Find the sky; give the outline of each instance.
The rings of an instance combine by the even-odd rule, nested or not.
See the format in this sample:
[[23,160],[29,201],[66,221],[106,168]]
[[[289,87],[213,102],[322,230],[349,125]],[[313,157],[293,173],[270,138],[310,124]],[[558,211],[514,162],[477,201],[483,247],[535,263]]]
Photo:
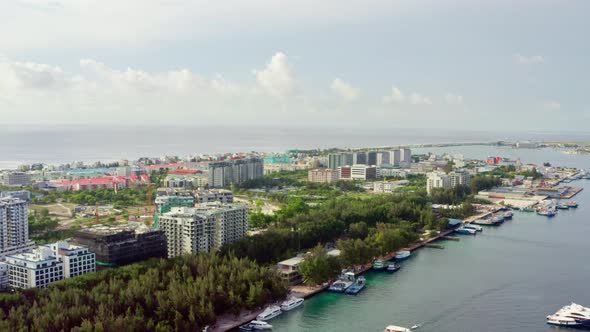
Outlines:
[[438,128],[442,129],[587,131],[590,113],[587,102],[590,86],[590,45],[588,41],[590,0],[346,0],[298,1],[226,0],[5,0],[0,2],[0,125],[168,125],[305,126],[379,128]]

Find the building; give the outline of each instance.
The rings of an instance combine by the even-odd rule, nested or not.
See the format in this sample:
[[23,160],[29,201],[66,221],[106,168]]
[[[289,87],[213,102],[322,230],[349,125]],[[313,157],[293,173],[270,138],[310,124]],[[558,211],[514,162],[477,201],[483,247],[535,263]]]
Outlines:
[[373,191],[376,193],[390,193],[396,191],[398,188],[406,186],[410,183],[406,180],[401,180],[399,181],[384,181],[374,182],[373,185]]
[[400,165],[403,164],[411,164],[412,160],[411,155],[411,149],[407,148],[400,148]]
[[359,164],[357,165],[363,164],[367,164],[367,153],[362,151],[358,151],[360,152],[355,152],[353,155],[353,162],[350,164],[348,165],[352,165]]
[[16,198],[23,200],[27,202],[30,202],[32,197],[30,192],[25,190],[20,190],[22,191],[6,191],[0,192],[0,198],[5,198],[9,197]]
[[370,151],[368,152],[367,153],[367,160],[366,165],[376,165],[377,163],[377,156],[378,152],[376,151]]
[[210,187],[226,187],[232,184],[239,184],[246,181],[261,178],[264,172],[263,159],[253,157],[251,158],[247,158],[231,160],[227,161],[210,163],[208,167],[209,171],[209,176],[208,183]]
[[168,258],[185,254],[216,251],[225,244],[232,243],[245,237],[249,226],[247,206],[232,204],[215,203],[197,204],[194,208],[182,207],[173,207],[170,212],[164,213],[159,220],[159,227],[164,231],[167,240]]
[[339,181],[339,174],[340,174],[338,170],[330,169],[316,169],[308,171],[308,182],[325,183],[333,183]]
[[6,172],[8,173],[4,173],[1,179],[2,180],[0,183],[6,186],[25,186],[30,184],[31,183],[31,179],[30,175],[24,172]]
[[119,176],[105,176],[81,179],[56,181],[55,183],[64,187],[68,190],[77,191],[83,190],[106,189],[120,189],[128,187],[145,185],[150,181],[148,175],[142,174],[143,175]]
[[390,151],[390,165],[395,166],[399,166],[400,164],[401,158],[401,154],[400,149],[395,149]]
[[28,221],[28,205],[26,201],[17,198],[9,197],[0,198],[0,259],[10,254],[14,254],[25,251],[33,247],[33,243],[29,240]]
[[354,165],[350,166],[344,166],[339,168],[340,174],[340,180],[364,180],[375,179],[377,176],[377,169],[375,166],[359,165]]
[[120,266],[152,258],[163,258],[167,257],[166,239],[163,231],[148,227],[140,223],[131,223],[124,225],[109,226],[101,225],[95,225],[91,227],[77,231],[72,242],[88,247],[96,256],[96,264],[99,266]]
[[450,181],[450,185],[451,187],[455,187],[461,185],[469,185],[471,176],[467,170],[462,170],[460,171],[454,171],[450,173],[449,172]]
[[339,167],[343,166],[342,161],[341,154],[337,153],[335,154],[329,154],[328,157],[328,168],[331,169],[336,169]]
[[212,202],[229,203],[233,203],[234,199],[233,192],[229,190],[217,189],[211,189],[209,190],[198,190],[193,192],[195,199],[195,204],[209,203]]
[[280,262],[277,265],[278,270],[281,275],[282,279],[286,281],[290,285],[297,285],[303,283],[303,276],[299,273],[298,268],[300,263],[304,261],[304,256],[297,256]]
[[134,173],[132,173],[132,168],[129,166],[124,166],[122,167],[118,167],[116,170],[116,175],[119,176],[130,176]]
[[427,193],[430,195],[433,189],[436,188],[445,188],[443,189],[451,188],[451,181],[450,177],[446,173],[438,171],[434,171],[436,172],[431,172],[427,174]]
[[11,255],[6,257],[6,264],[8,271],[8,284],[11,289],[23,289],[39,287],[46,287],[51,283],[95,271],[96,265],[94,253],[90,252],[87,248],[68,244],[67,242],[58,242],[56,243],[37,247],[30,252]]

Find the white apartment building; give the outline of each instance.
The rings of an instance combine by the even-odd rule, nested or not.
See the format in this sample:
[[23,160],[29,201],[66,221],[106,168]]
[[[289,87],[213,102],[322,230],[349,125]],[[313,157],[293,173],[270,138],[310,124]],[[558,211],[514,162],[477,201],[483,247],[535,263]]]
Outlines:
[[167,239],[168,257],[172,257],[186,254],[215,251],[225,244],[234,242],[246,236],[249,225],[247,206],[215,202],[211,203],[197,204],[194,208],[182,207],[174,207],[168,212],[163,214],[159,220],[160,229],[164,231]]
[[451,181],[450,176],[443,172],[438,171],[434,171],[427,174],[427,192],[430,196],[433,188],[451,188]]
[[6,256],[6,265],[8,269],[8,287],[15,289],[19,288],[23,289],[39,287],[45,287],[51,283],[72,277],[95,271],[95,257],[94,253],[89,253],[88,248],[70,245],[66,242],[58,242],[53,244],[37,247],[31,252]]
[[462,171],[456,171],[449,173],[450,180],[451,184],[450,185],[451,187],[455,187],[461,185],[469,185],[470,179],[470,175],[468,171],[464,170]]
[[308,182],[325,183],[333,183],[339,181],[339,171],[332,169],[316,169],[308,171]]
[[27,202],[21,199],[10,197],[0,197],[0,259],[4,258],[6,255],[19,253],[31,249],[33,246],[33,242],[29,240],[28,223],[28,206]]

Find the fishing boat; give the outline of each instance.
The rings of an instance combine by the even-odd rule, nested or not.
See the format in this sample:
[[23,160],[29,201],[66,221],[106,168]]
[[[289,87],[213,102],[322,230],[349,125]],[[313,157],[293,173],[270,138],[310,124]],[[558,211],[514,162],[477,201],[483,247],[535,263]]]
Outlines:
[[358,294],[360,292],[365,288],[366,284],[366,280],[363,276],[359,276],[356,280],[352,285],[345,290],[345,294],[354,295]]
[[409,258],[411,256],[411,252],[406,250],[402,251],[398,251],[395,256],[395,259],[398,260],[403,260]]
[[268,330],[272,330],[272,325],[271,325],[264,321],[253,320],[250,323],[240,326],[239,329],[245,331]]
[[396,272],[397,271],[401,268],[401,265],[394,263],[389,263],[386,269],[387,272],[392,273]]
[[537,210],[537,214],[540,215],[550,217],[552,217],[556,215],[556,211],[552,208],[541,208]]
[[386,265],[385,265],[384,261],[380,260],[375,260],[373,263],[373,269],[377,271],[381,271],[385,269]]
[[454,230],[454,232],[458,234],[471,235],[475,235],[477,231],[475,229],[467,228],[463,226]]
[[352,272],[344,272],[328,289],[328,291],[332,292],[341,293],[345,292],[345,290],[351,286],[355,281],[355,274]]
[[304,299],[303,298],[295,297],[291,297],[285,301],[280,305],[280,309],[285,312],[289,311],[298,307],[302,305],[304,301]]
[[411,329],[403,327],[392,325],[390,325],[385,328],[384,332],[411,332]]
[[563,307],[554,314],[547,316],[547,323],[551,325],[563,326],[568,327],[582,327],[586,328],[590,327],[590,308],[585,307],[575,303],[573,303]]
[[282,313],[280,306],[272,305],[268,307],[262,312],[262,313],[257,316],[257,321],[264,321],[269,320],[278,316]]
[[465,224],[461,227],[469,229],[473,229],[473,230],[481,232],[483,231],[483,227],[479,226],[480,225],[469,224]]
[[577,203],[574,201],[569,201],[565,203],[568,207],[572,208],[576,208],[578,207],[578,203]]

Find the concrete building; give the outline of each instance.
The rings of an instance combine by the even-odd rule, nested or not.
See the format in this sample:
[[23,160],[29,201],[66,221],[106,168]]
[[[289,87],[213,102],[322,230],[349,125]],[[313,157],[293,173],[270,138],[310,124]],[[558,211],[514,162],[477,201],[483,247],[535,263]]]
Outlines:
[[375,166],[359,165],[353,165],[351,166],[347,166],[339,167],[340,177],[341,180],[364,180],[375,179],[377,176],[377,169]]
[[23,200],[27,202],[30,202],[32,197],[30,192],[25,190],[21,190],[19,191],[6,191],[0,192],[0,198],[5,198],[9,197],[16,198]]
[[303,276],[299,273],[298,268],[300,264],[304,261],[304,256],[297,256],[280,262],[277,265],[278,270],[281,275],[282,279],[286,281],[290,285],[297,285],[303,283]]
[[209,203],[213,202],[226,203],[233,203],[234,199],[233,192],[229,190],[217,189],[212,189],[208,190],[202,190],[192,191],[195,198],[195,204]]
[[358,151],[360,152],[355,152],[353,155],[353,162],[349,165],[354,165],[367,164],[367,153],[362,151]]
[[98,266],[106,266],[111,267],[129,264],[152,258],[163,258],[167,257],[166,239],[163,231],[151,228],[141,223],[128,223],[130,224],[111,226],[101,225],[97,225],[77,231],[72,242],[88,247],[90,251],[94,252],[96,256],[96,262]]
[[339,179],[339,172],[338,170],[328,169],[316,169],[312,170],[308,170],[308,182],[325,183],[333,183],[338,181]]
[[31,183],[31,179],[30,175],[24,172],[7,172],[2,175],[1,180],[2,180],[0,183],[6,186],[25,186],[30,184]]
[[5,197],[0,199],[0,259],[10,254],[14,254],[25,251],[32,248],[33,244],[29,239],[28,222],[28,205],[26,201],[17,198]]
[[160,218],[159,224],[166,236],[167,240],[168,258],[185,254],[216,251],[225,244],[231,243],[241,239],[246,236],[249,224],[247,207],[242,205],[215,203],[199,204],[193,208],[181,207],[173,207],[170,212],[164,213]]
[[401,158],[401,154],[400,149],[395,149],[390,151],[390,165],[395,166],[399,166],[400,164]]
[[396,191],[398,188],[406,186],[410,183],[406,180],[401,180],[399,181],[384,181],[374,182],[373,185],[373,191],[376,193],[390,193]]
[[466,170],[457,170],[459,171],[454,171],[450,173],[449,172],[450,181],[450,185],[451,187],[455,187],[461,185],[469,185],[471,177],[468,171]]
[[116,170],[116,175],[119,176],[129,176],[133,175],[132,170],[133,169],[129,166],[125,166],[121,167],[118,167]]
[[23,289],[39,287],[46,287],[51,283],[72,277],[95,271],[96,266],[94,253],[89,252],[88,248],[68,244],[67,242],[58,242],[53,244],[36,247],[32,252],[10,255],[6,257],[6,263],[8,270],[8,284],[11,289]]
[[264,172],[263,159],[253,157],[252,158],[248,158],[232,160],[221,162],[209,163],[209,176],[208,183],[210,187],[226,187],[232,184],[239,184],[246,181],[261,178]]
[[339,167],[343,166],[341,155],[340,153],[334,153],[328,155],[328,168],[331,169],[336,169]]
[[436,188],[445,188],[443,189],[451,188],[451,182],[450,178],[446,173],[438,171],[434,171],[436,172],[431,172],[427,174],[427,193],[430,195],[433,189]]
[[411,155],[411,149],[407,148],[400,148],[400,163],[404,163],[411,164],[412,160]]

